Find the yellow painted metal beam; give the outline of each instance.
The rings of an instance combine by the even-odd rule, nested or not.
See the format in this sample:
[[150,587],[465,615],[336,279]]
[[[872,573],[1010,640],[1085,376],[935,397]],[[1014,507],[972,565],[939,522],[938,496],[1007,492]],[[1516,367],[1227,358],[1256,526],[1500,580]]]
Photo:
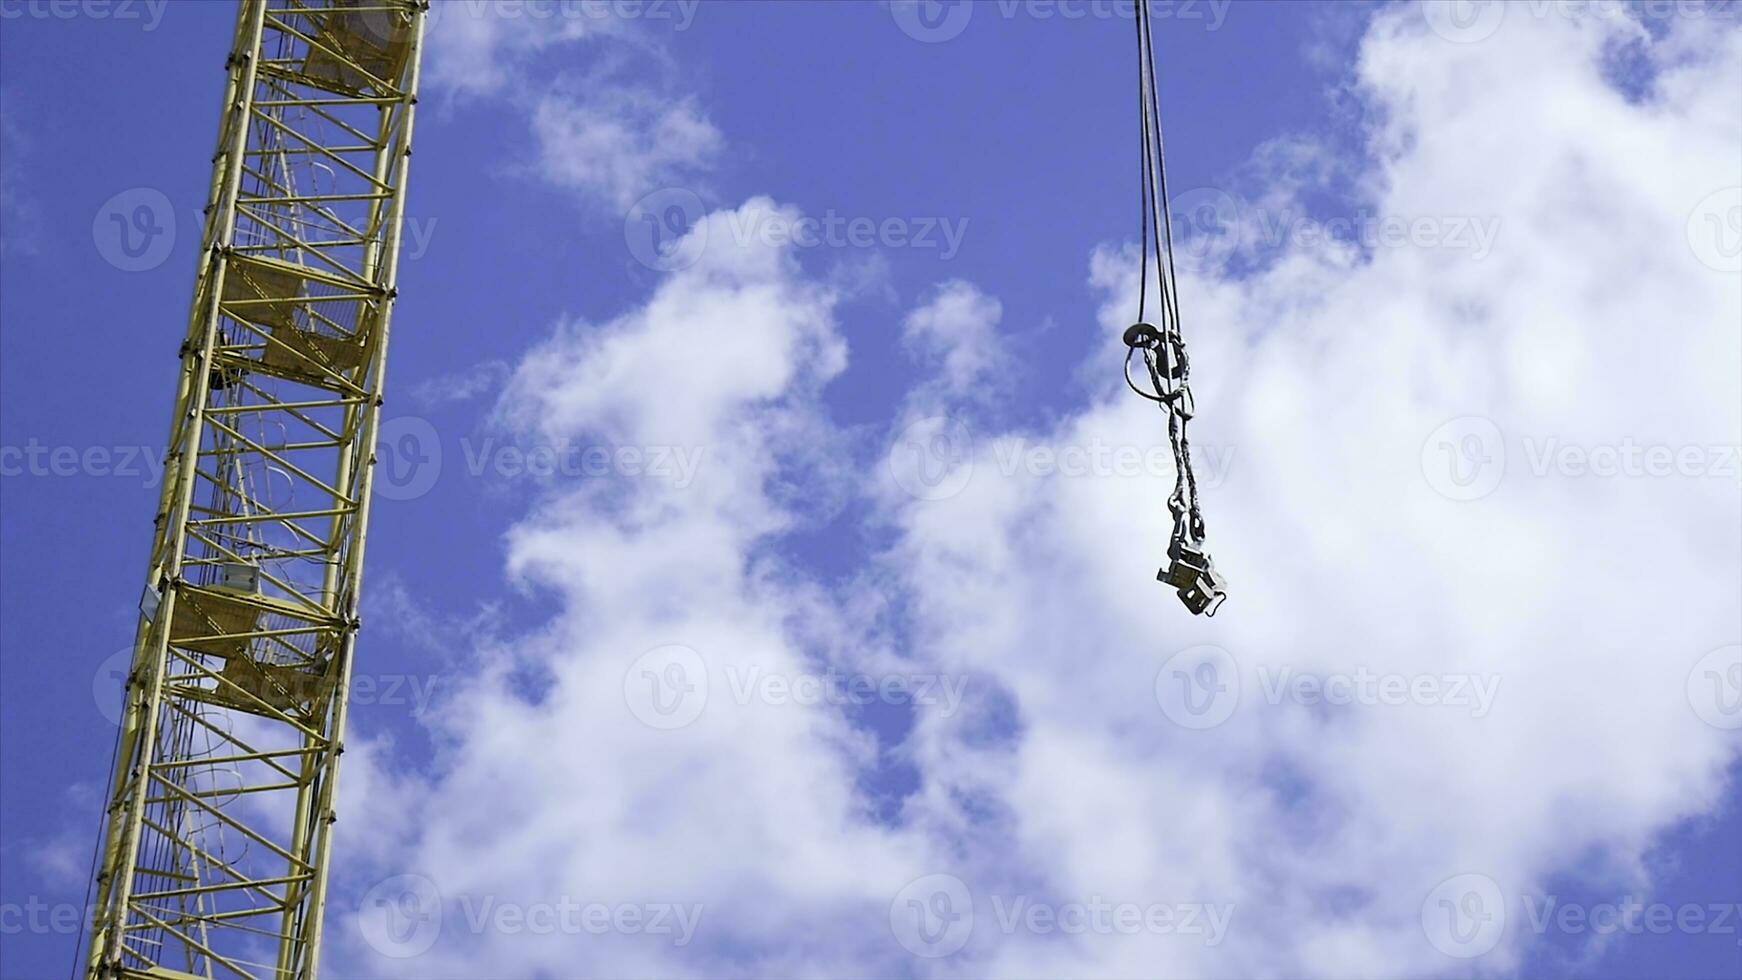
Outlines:
[[315,978],[317,972],[337,780],[353,665],[376,436],[384,381],[426,8],[424,0],[271,0],[240,0],[170,437],[101,849],[88,978]]

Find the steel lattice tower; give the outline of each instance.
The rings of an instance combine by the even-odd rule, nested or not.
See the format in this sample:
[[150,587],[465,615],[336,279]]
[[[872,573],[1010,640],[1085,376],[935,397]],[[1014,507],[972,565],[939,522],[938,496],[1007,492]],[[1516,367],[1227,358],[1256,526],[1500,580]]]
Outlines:
[[403,217],[425,6],[424,0],[241,0],[203,229],[202,244],[157,515],[100,853],[88,978],[237,977],[310,978],[317,974],[337,779],[352,669],[375,443]]

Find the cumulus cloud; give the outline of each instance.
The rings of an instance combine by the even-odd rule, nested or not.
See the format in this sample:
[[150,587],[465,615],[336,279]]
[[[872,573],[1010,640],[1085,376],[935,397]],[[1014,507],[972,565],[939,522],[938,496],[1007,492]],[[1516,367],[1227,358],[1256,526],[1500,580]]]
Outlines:
[[484,360],[457,371],[417,381],[410,388],[410,396],[420,407],[429,408],[449,403],[470,401],[486,394],[501,386],[511,372],[511,367],[505,361],[493,358]]
[[425,82],[432,90],[453,99],[464,100],[500,94],[516,88],[530,61],[546,50],[572,42],[622,34],[627,22],[607,16],[579,16],[588,8],[571,5],[502,4],[463,0],[433,5],[426,29]]
[[[438,736],[449,745],[440,776],[418,795],[432,816],[383,868],[422,875],[440,888],[449,917],[433,950],[398,965],[414,976],[712,974],[751,964],[800,973],[877,941],[869,924],[886,913],[886,897],[925,866],[922,840],[874,825],[854,776],[875,747],[829,704],[792,703],[763,689],[818,675],[836,656],[851,657],[849,617],[765,551],[765,543],[793,520],[771,484],[822,422],[815,393],[847,363],[833,317],[834,292],[802,277],[789,250],[750,245],[707,249],[700,263],[667,279],[644,307],[605,324],[570,324],[522,361],[498,407],[499,423],[547,438],[634,448],[649,455],[688,446],[706,454],[693,482],[683,485],[652,470],[557,493],[509,533],[509,568],[523,582],[561,594],[565,611],[537,636],[490,656],[443,708]],[[489,904],[523,910],[565,901],[700,910],[697,943],[676,936],[470,931],[465,917]],[[729,221],[792,220],[797,215],[761,198],[707,218],[692,234],[724,237]],[[530,694],[514,675],[526,663],[536,664],[543,682]],[[380,953],[352,935],[357,955]],[[396,965],[389,954],[373,965],[388,973]],[[668,689],[656,689],[674,670],[682,676]]]
[[616,206],[627,207],[639,197],[666,184],[683,182],[689,175],[706,168],[722,146],[721,134],[705,117],[694,97],[673,99],[667,94],[629,86],[595,90],[586,96],[552,95],[541,100],[533,114],[533,130],[538,142],[540,166],[546,178],[557,184],[601,198]]
[[[1520,903],[1552,875],[1576,873],[1615,893],[1649,887],[1640,855],[1668,825],[1714,806],[1739,745],[1690,706],[1688,676],[1705,652],[1735,642],[1742,569],[1735,473],[1600,475],[1575,463],[1622,456],[1625,444],[1719,450],[1742,443],[1742,298],[1700,215],[1737,183],[1742,35],[1688,22],[1647,33],[1627,18],[1513,17],[1481,44],[1446,40],[1411,5],[1375,13],[1354,73],[1374,126],[1349,182],[1360,206],[1407,223],[1499,219],[1488,251],[1291,234],[1262,257],[1218,247],[1189,256],[1181,278],[1199,407],[1196,442],[1233,453],[1226,478],[1205,501],[1211,546],[1234,594],[1217,620],[1192,620],[1152,578],[1166,540],[1168,473],[1123,469],[1119,450],[1164,440],[1155,406],[1111,389],[1039,432],[983,430],[953,491],[904,497],[884,478],[874,493],[894,540],[857,582],[824,586],[781,556],[799,517],[781,489],[843,462],[818,393],[848,366],[829,285],[805,278],[789,250],[727,235],[732,224],[796,214],[760,197],[691,230],[714,243],[637,308],[605,323],[566,323],[513,371],[496,422],[558,440],[707,453],[691,486],[648,474],[557,489],[507,533],[509,575],[558,597],[560,611],[536,634],[488,647],[433,722],[441,751],[427,776],[351,780],[417,807],[417,826],[347,824],[344,846],[369,857],[347,870],[335,908],[346,975],[1394,976],[1504,973],[1532,940]],[[810,678],[831,669],[924,672],[969,680],[959,711],[913,709],[901,756],[917,777],[894,818],[879,818],[863,786],[886,746],[840,705],[775,697],[756,678]],[[931,411],[985,413],[970,398],[1002,309],[972,283],[948,283],[905,319],[908,341],[937,367],[915,390]],[[490,917],[567,902],[701,908],[692,942],[633,928],[539,930]],[[1434,889],[1467,874],[1493,884],[1515,924],[1468,961],[1433,933]],[[416,954],[372,928],[371,882],[412,874],[440,889],[439,934]],[[1102,305],[1093,362],[1116,372],[1136,281],[1135,250],[1106,246],[1089,265]],[[1297,681],[1401,679],[1404,700],[1310,698]],[[1010,466],[998,449],[1016,438],[1088,468]],[[1616,46],[1640,51],[1651,77],[1616,85]],[[1080,910],[1079,929],[1026,914]],[[1097,912],[1135,908],[1135,927]],[[347,766],[391,766],[383,750]]]
[[[1149,577],[1167,538],[1166,478],[1084,479],[1001,473],[989,439],[962,494],[902,509],[903,540],[890,557],[916,596],[916,633],[960,668],[993,671],[1010,689],[1020,719],[998,758],[1002,781],[986,786],[986,761],[951,724],[923,725],[918,753],[928,778],[998,800],[1021,849],[1001,858],[1034,870],[1056,895],[1235,904],[1234,924],[1219,948],[1143,931],[1074,943],[1028,933],[969,945],[988,974],[1397,976],[1467,970],[1434,942],[1422,919],[1439,882],[1472,873],[1494,883],[1516,923],[1474,969],[1508,969],[1529,940],[1521,901],[1557,873],[1583,873],[1616,895],[1646,886],[1639,858],[1659,830],[1715,805],[1737,742],[1691,710],[1687,682],[1702,654],[1735,640],[1741,584],[1736,471],[1602,477],[1564,459],[1621,457],[1630,443],[1722,461],[1742,440],[1738,284],[1687,241],[1707,197],[1737,183],[1739,35],[1680,23],[1653,40],[1628,19],[1514,18],[1486,44],[1449,44],[1406,7],[1379,14],[1362,44],[1357,80],[1377,119],[1362,205],[1407,223],[1499,219],[1491,253],[1303,238],[1281,242],[1260,271],[1244,272],[1233,249],[1208,249],[1184,277],[1203,443],[1237,449],[1228,480],[1206,503],[1213,553],[1232,579],[1233,599],[1215,622],[1190,622]],[[1426,703],[1333,705],[1287,693],[1286,678],[1359,678],[1488,686],[1489,707],[1453,705],[1446,686]],[[1162,438],[1154,406],[1122,396],[1089,406],[1045,436],[1053,452]],[[1157,687],[1197,681],[1208,642],[1227,652],[1211,679],[1240,700],[1227,719],[1202,731],[1157,718]],[[1103,359],[1114,371],[1136,284],[1134,252],[1103,250],[1092,277],[1105,294]],[[1606,54],[1617,44],[1643,45],[1662,64],[1644,100],[1607,81]],[[1465,450],[1473,436],[1498,484],[1479,500],[1464,500]],[[958,875],[995,893],[1002,875],[969,865]]]
[[1002,304],[987,296],[971,283],[953,280],[942,285],[925,304],[911,312],[905,320],[903,336],[908,345],[922,356],[938,362],[938,381],[942,388],[935,396],[960,398],[971,393],[1005,367],[1009,355],[995,333],[1003,314]]
[[[697,10],[693,1],[628,9],[593,3],[512,4],[465,0],[436,5],[428,27],[427,88],[450,104],[470,104],[489,97],[506,102],[526,114],[537,149],[531,169],[548,182],[578,192],[583,199],[622,208],[663,184],[695,185],[708,170],[724,141],[696,98],[684,89],[654,30],[686,28]],[[585,50],[591,56],[585,74],[561,73],[553,84],[542,57]],[[627,9],[643,10],[639,19],[624,15]]]

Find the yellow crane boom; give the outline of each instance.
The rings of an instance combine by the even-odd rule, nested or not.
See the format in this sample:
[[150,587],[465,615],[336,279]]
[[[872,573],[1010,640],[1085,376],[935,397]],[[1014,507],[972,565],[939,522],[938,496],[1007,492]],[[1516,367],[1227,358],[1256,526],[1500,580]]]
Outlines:
[[426,5],[425,0],[240,0],[228,77],[160,497],[103,832],[86,974],[90,978],[238,977],[311,978],[317,975],[336,788],[352,669],[377,428],[395,287]]

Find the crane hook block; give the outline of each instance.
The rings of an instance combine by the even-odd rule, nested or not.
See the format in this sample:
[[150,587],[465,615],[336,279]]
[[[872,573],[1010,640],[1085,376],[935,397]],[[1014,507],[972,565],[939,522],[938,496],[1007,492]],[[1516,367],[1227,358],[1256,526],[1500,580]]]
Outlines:
[[1176,539],[1169,547],[1170,564],[1158,573],[1157,580],[1174,587],[1180,599],[1193,614],[1213,616],[1227,596],[1225,579],[1215,568],[1209,555],[1197,543]]

